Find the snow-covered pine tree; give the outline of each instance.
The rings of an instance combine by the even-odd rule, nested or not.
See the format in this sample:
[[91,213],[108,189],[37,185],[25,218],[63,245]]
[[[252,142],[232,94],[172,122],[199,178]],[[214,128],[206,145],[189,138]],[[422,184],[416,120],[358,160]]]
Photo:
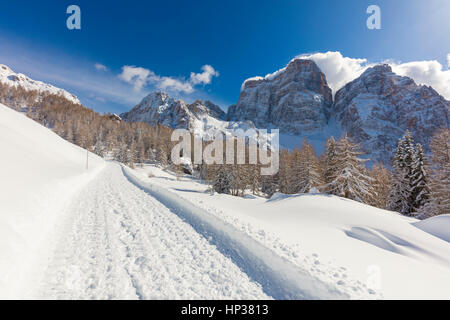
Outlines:
[[158,164],[164,167],[166,167],[168,164],[168,154],[164,145],[160,144],[158,144],[156,150],[156,160]]
[[412,185],[411,193],[412,199],[412,207],[415,213],[420,212],[421,208],[429,201],[430,197],[430,192],[428,172],[428,162],[423,148],[421,144],[416,144],[416,152],[414,161],[412,165],[411,181]]
[[360,146],[352,142],[348,136],[346,134],[336,142],[336,154],[335,177],[330,183],[325,186],[329,193],[339,196],[366,203],[370,203],[372,201],[373,191],[371,184],[371,180],[364,165],[367,160],[359,158],[359,156],[365,154],[360,151]]
[[215,192],[222,194],[230,194],[232,189],[232,182],[231,171],[226,168],[226,165],[220,165],[216,175],[214,178],[213,183],[213,188]]
[[399,139],[396,151],[393,160],[393,170],[394,170],[391,188],[388,201],[388,209],[399,212],[405,215],[410,215],[414,210],[414,198],[412,193],[413,189],[413,163],[415,162],[416,152],[413,139],[409,131],[407,131],[403,138]]
[[398,141],[396,151],[394,156],[392,160],[393,174],[390,187],[390,191],[388,197],[387,205],[387,209],[398,212],[404,212],[408,205],[409,192],[406,187],[408,185],[408,181],[405,179],[403,157],[404,159],[404,138],[400,138]]
[[327,139],[325,149],[323,161],[322,165],[323,167],[323,173],[325,185],[330,183],[335,179],[336,175],[336,166],[337,162],[336,147],[336,142],[333,136],[331,136],[331,137]]

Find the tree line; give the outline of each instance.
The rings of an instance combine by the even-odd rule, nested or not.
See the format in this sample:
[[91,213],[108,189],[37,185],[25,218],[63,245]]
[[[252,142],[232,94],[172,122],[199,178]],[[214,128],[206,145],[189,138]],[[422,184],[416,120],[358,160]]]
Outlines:
[[[355,143],[346,134],[336,141],[334,137],[327,139],[324,151],[319,157],[308,141],[304,139],[300,148],[292,150],[280,150],[278,173],[272,176],[261,176],[260,171],[261,165],[257,164],[230,165],[226,164],[199,165],[195,167],[196,175],[210,185],[211,191],[239,196],[243,196],[247,192],[269,196],[279,191],[286,194],[309,193],[322,193],[334,195],[354,200],[380,208],[399,212],[405,215],[421,217],[450,213],[450,130],[445,128],[438,131],[431,140],[431,156],[429,160],[421,144],[415,144],[409,131],[398,142],[390,170],[381,163],[376,163],[370,170],[365,164],[368,160],[364,155],[360,145]],[[179,175],[183,173],[184,167],[171,163],[170,156],[172,148],[176,142],[171,141],[172,128],[161,126],[153,127],[143,122],[127,123],[110,114],[101,115],[94,111],[57,95],[40,93],[35,91],[27,91],[20,87],[10,87],[0,83],[0,102],[22,112],[26,112],[27,116],[47,127],[63,138],[100,156],[121,162],[132,167],[146,163],[153,163],[172,169]],[[248,148],[246,154],[248,164]]]

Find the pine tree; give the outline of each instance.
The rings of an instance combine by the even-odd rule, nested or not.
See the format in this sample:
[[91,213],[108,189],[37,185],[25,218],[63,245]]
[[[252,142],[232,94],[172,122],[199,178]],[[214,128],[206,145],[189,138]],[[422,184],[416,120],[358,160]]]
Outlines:
[[399,212],[405,215],[410,215],[415,212],[414,205],[415,202],[413,192],[414,187],[413,166],[416,160],[416,155],[417,155],[413,139],[409,131],[408,130],[403,138],[399,139],[396,151],[393,160],[393,168],[394,172],[392,181],[391,190],[389,194],[388,205],[388,209]]
[[392,165],[394,173],[392,179],[388,200],[387,209],[398,212],[405,212],[408,210],[409,188],[409,181],[405,177],[405,171],[403,159],[404,159],[404,138],[400,138],[398,141],[396,150],[395,154],[393,158]]
[[412,201],[412,207],[415,212],[419,212],[424,205],[429,201],[430,197],[430,190],[427,171],[428,163],[425,155],[424,150],[421,144],[416,144],[416,153],[414,161],[412,165],[411,179],[412,187],[411,191]]
[[280,189],[279,188],[277,181],[278,181],[278,172],[276,175],[262,176],[261,177],[261,191],[264,193],[269,197],[270,197],[276,192]]
[[360,149],[359,145],[355,144],[345,135],[336,143],[336,163],[333,169],[336,173],[334,179],[328,184],[325,187],[328,192],[335,195],[355,200],[366,203],[372,202],[373,192],[371,185],[371,180],[364,165],[367,160],[359,158],[359,156],[364,154]]
[[232,181],[231,172],[227,169],[225,165],[220,165],[220,167],[213,181],[213,188],[215,192],[222,194],[230,194],[232,190]]
[[329,138],[328,138],[326,142],[325,152],[324,153],[323,160],[323,164],[322,164],[324,172],[323,177],[324,175],[324,180],[325,184],[329,184],[330,183],[335,179],[336,175],[337,156],[336,151],[336,143],[334,138],[333,136]]
[[168,154],[164,146],[162,145],[158,145],[157,148],[156,155],[156,159],[158,163],[164,167],[168,165]]

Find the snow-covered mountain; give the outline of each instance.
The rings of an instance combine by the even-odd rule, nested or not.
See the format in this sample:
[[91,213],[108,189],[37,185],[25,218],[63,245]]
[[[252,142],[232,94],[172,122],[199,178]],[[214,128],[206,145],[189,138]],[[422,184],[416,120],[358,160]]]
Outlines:
[[212,138],[216,132],[225,132],[232,129],[241,129],[246,130],[254,127],[251,121],[235,122],[231,122],[225,121],[226,117],[225,112],[216,105],[209,101],[204,101],[198,100],[191,104],[189,104],[181,100],[174,99],[164,92],[152,92],[147,96],[138,104],[128,112],[121,114],[120,117],[127,122],[145,122],[153,126],[160,125],[176,128],[187,129],[207,139]]
[[194,129],[196,121],[201,121],[212,117],[220,120],[224,120],[226,116],[224,112],[219,107],[208,101],[203,102],[199,100],[191,104],[187,104],[182,100],[177,100],[171,97],[167,94],[163,92],[153,92],[147,96],[138,104],[128,112],[121,114],[120,117],[124,120],[131,122],[146,122],[151,125],[162,125],[175,128]]
[[400,76],[393,73],[391,67],[385,63],[368,69],[359,77],[346,85],[336,93],[332,113],[341,127],[343,131],[347,132],[358,142],[362,143],[365,149],[371,152],[373,157],[388,162],[399,137],[403,136],[407,129],[411,131],[416,141],[428,146],[429,141],[436,129],[449,127],[449,117],[450,103],[441,96],[431,87],[416,84],[411,78]]
[[172,98],[165,93],[157,92],[151,94],[129,112],[120,116],[127,121],[144,121],[152,125],[162,124],[174,128],[184,128],[200,133],[204,136],[212,136],[217,130],[224,131],[231,128],[258,128],[263,129],[280,128],[280,142],[283,147],[292,148],[300,144],[303,137],[307,138],[319,153],[322,149],[326,138],[332,135],[339,137],[346,131],[357,142],[361,143],[373,161],[381,160],[388,165],[398,139],[409,129],[416,140],[427,148],[431,137],[436,129],[449,126],[449,115],[450,103],[431,87],[416,84],[411,78],[395,75],[389,65],[383,64],[367,69],[361,76],[346,85],[335,94],[334,100],[325,75],[313,61],[297,58],[291,61],[285,68],[264,77],[254,77],[244,81],[239,99],[236,105],[230,106],[227,115],[217,106],[210,102],[195,101],[192,105]]
[[228,120],[236,121],[251,120],[259,128],[279,128],[281,133],[300,135],[307,133],[320,132],[326,129],[329,116],[329,110],[332,104],[332,95],[325,76],[312,60],[294,59],[284,68],[263,78],[259,77],[248,79],[242,84],[242,90],[237,104],[230,107],[228,111]]
[[336,93],[334,100],[325,76],[313,61],[295,58],[284,68],[263,78],[259,77],[251,78],[243,82],[241,95],[237,104],[229,108],[227,119],[236,121],[243,120],[253,120],[257,128],[279,128],[281,133],[281,146],[291,148],[299,144],[302,137],[306,137],[320,152],[328,135],[338,137],[346,131],[353,139],[362,144],[373,160],[380,160],[388,165],[397,141],[409,128],[416,140],[427,148],[430,139],[437,128],[449,127],[449,115],[450,103],[432,88],[428,86],[418,85],[410,78],[396,75],[389,65],[382,64],[368,69],[359,77],[346,85]]
[[81,104],[77,97],[63,89],[58,88],[54,86],[40,81],[34,80],[25,75],[20,73],[16,73],[7,66],[0,63],[0,82],[8,87],[21,88],[26,91],[36,91],[38,95],[49,94],[59,95],[76,104]]

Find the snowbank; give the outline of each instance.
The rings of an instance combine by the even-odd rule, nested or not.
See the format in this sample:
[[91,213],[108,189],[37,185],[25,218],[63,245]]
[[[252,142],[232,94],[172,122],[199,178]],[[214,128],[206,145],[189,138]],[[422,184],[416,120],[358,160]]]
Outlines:
[[30,286],[29,280],[32,276],[30,272],[31,266],[37,272],[37,259],[44,259],[42,248],[45,244],[46,239],[64,204],[69,197],[94,176],[104,166],[104,161],[93,154],[89,154],[89,170],[86,170],[86,151],[64,140],[49,130],[23,115],[0,104],[0,146],[1,150],[0,165],[0,298],[11,298],[20,297],[24,290],[23,285]]

